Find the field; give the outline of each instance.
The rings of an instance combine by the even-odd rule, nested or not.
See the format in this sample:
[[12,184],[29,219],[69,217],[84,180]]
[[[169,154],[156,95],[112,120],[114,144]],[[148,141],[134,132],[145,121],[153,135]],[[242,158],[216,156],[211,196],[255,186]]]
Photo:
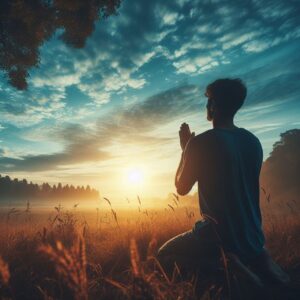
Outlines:
[[[202,277],[194,276],[184,278],[177,267],[171,275],[166,273],[155,257],[158,248],[169,238],[191,228],[196,220],[200,218],[197,208],[185,206],[181,199],[175,200],[163,209],[144,209],[142,203],[138,203],[137,207],[130,210],[116,209],[109,199],[105,200],[106,208],[85,210],[75,206],[69,209],[58,206],[47,212],[32,211],[29,206],[24,210],[13,209],[2,211],[0,233],[0,287],[1,299],[151,299],[230,299],[223,296],[230,286],[226,280],[227,269],[225,267],[223,282],[216,288],[206,275]],[[279,299],[300,299],[297,287],[300,281],[300,220],[296,208],[286,215],[276,213],[270,208],[264,211],[264,227],[268,248],[273,257],[289,274],[292,279],[291,288],[285,292],[284,297],[277,295]],[[206,280],[209,285],[200,285]]]

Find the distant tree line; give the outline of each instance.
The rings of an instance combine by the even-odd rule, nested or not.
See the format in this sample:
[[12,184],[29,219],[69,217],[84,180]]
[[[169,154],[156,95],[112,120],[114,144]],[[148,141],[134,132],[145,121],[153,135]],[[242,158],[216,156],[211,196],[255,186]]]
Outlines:
[[50,184],[46,183],[41,184],[41,185],[30,182],[30,183],[25,179],[20,180],[18,179],[12,179],[8,176],[0,176],[0,201],[2,200],[11,199],[15,200],[20,199],[28,199],[32,200],[37,199],[55,199],[59,198],[68,199],[96,199],[99,197],[99,193],[96,189],[92,189],[88,184],[85,188],[84,186],[63,185],[60,183],[51,186]]

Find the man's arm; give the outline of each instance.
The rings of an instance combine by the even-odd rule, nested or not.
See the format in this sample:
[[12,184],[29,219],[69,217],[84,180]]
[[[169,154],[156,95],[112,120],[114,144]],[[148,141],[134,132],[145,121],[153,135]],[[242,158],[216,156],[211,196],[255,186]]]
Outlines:
[[194,146],[193,141],[194,140],[190,139],[185,148],[185,149],[182,154],[179,166],[177,170],[175,180],[175,184],[177,191],[178,194],[183,196],[187,194],[191,189],[196,181],[197,181],[196,170],[195,158],[193,154],[195,145]]

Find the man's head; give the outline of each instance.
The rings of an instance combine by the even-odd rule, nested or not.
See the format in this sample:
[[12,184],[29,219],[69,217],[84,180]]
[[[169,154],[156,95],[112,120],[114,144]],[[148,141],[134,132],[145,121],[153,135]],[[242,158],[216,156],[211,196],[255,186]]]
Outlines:
[[247,89],[241,79],[218,79],[207,86],[205,95],[208,97],[207,108],[207,120],[211,121],[216,118],[225,120],[226,119],[232,119],[236,113],[241,107],[243,104],[247,94]]

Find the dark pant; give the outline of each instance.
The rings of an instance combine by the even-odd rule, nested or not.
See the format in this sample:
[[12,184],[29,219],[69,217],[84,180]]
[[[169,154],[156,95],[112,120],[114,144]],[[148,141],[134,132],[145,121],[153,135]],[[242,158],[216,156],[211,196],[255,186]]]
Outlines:
[[220,253],[218,241],[210,224],[205,221],[198,221],[192,230],[180,234],[167,241],[164,245],[162,245],[158,252],[158,259],[167,271],[171,271],[173,270],[175,262],[182,272],[188,271],[193,271],[201,269],[203,270],[210,270],[217,264]]
[[[220,264],[220,242],[211,224],[205,221],[198,221],[192,230],[180,234],[167,241],[158,251],[158,259],[167,272],[172,272],[176,263],[180,270],[184,273],[197,271],[207,273],[214,272]],[[266,250],[264,248],[260,255],[247,264],[264,282],[271,282],[279,284],[284,284],[288,283],[289,279],[287,275],[272,259]]]

